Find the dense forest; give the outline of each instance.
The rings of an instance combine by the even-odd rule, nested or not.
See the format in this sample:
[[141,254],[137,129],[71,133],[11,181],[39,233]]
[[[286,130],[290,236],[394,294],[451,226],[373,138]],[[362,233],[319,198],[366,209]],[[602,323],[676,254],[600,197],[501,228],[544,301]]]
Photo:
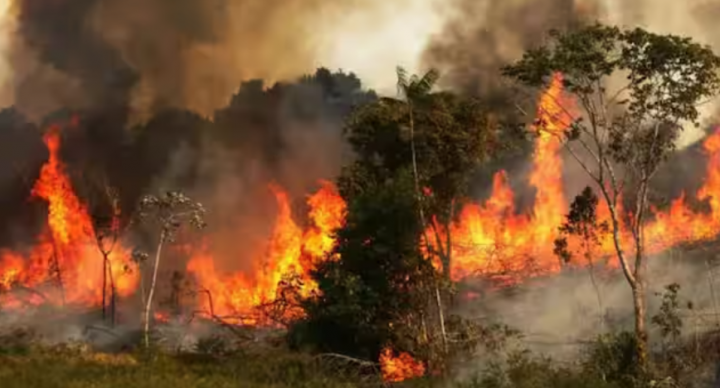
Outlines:
[[[226,106],[207,116],[167,105],[138,121],[126,99],[104,94],[84,109],[60,109],[35,123],[13,107],[0,111],[0,247],[0,374],[9,387],[222,386],[286,387],[384,386],[553,387],[713,387],[720,348],[713,274],[720,223],[720,133],[706,122],[701,108],[720,92],[720,58],[708,47],[684,37],[592,24],[548,33],[545,42],[495,70],[512,88],[488,97],[438,86],[444,75],[434,69],[415,76],[397,67],[397,96],[382,96],[368,89],[355,74],[321,68],[294,81],[266,85],[262,80],[244,81]],[[700,126],[708,133],[702,141],[685,149],[677,146],[681,132]],[[562,338],[552,345],[531,336],[544,330]]]

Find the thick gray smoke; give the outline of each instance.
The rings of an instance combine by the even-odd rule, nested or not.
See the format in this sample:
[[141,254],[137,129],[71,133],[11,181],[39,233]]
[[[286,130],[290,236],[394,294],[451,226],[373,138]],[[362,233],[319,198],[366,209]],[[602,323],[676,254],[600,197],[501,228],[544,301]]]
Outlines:
[[[11,10],[13,31],[1,31],[10,35],[9,54],[11,58],[14,102],[24,112],[38,118],[57,108],[73,108],[123,103],[130,104],[135,118],[144,120],[161,108],[181,108],[193,110],[207,117],[225,104],[243,80],[261,78],[270,81],[293,79],[315,68],[320,33],[325,33],[322,22],[358,5],[356,1],[339,3],[325,0],[313,0],[309,2],[279,1],[260,3],[252,1],[204,0],[68,0],[48,1],[14,0]],[[362,5],[371,10],[378,2]]]
[[[423,59],[426,66],[437,68],[443,72],[446,85],[450,88],[484,96],[492,101],[497,100],[499,106],[511,96],[517,100],[510,84],[499,75],[499,67],[519,58],[524,50],[542,42],[549,29],[568,29],[584,21],[597,21],[626,28],[641,27],[657,33],[688,36],[701,43],[711,45],[716,51],[720,49],[720,28],[716,22],[720,14],[720,5],[712,0],[685,2],[678,2],[670,0],[645,0],[632,2],[616,0],[543,0],[539,1],[521,0],[506,1],[488,0],[481,1],[455,0],[452,5],[455,9],[454,17],[449,18],[443,31],[430,40]],[[706,126],[714,125],[717,120],[718,101],[713,101],[701,107]],[[682,148],[702,138],[706,132],[688,126],[679,142]]]

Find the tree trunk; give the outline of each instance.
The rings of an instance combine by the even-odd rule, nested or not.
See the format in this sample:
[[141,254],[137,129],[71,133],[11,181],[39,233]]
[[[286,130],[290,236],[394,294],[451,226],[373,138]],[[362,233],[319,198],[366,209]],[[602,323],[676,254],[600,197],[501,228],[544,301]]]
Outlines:
[[156,252],[151,283],[145,306],[144,313],[144,339],[145,347],[148,348],[150,343],[149,337],[150,323],[150,316],[153,298],[156,286],[160,259],[162,250],[163,243],[164,243],[166,234],[163,232],[160,237]]
[[632,285],[634,306],[635,308],[635,329],[637,341],[637,354],[641,377],[646,375],[648,364],[648,336],[646,328],[646,315],[647,311],[645,289],[646,267],[644,226],[643,226],[649,181],[649,177],[644,177],[641,183],[636,203],[636,213],[633,221],[635,224],[633,228],[635,241],[635,260],[634,277],[635,281]]
[[[636,345],[636,352],[638,364],[641,373],[647,372],[648,351],[648,339],[646,327],[646,315],[645,286],[644,282],[645,270],[645,263],[643,259],[644,252],[642,221],[642,212],[637,213],[634,221],[637,226],[634,226],[635,260],[635,267],[632,271],[628,262],[628,258],[622,249],[620,223],[615,204],[607,190],[601,185],[601,190],[607,202],[611,214],[613,240],[616,253],[624,274],[632,290],[634,309]],[[638,200],[635,207],[644,206],[644,202]]]
[[441,306],[443,306],[440,291],[440,287],[436,283],[436,296],[437,304],[439,311],[439,319],[441,331],[443,350],[446,354],[448,350],[447,347],[447,340],[445,324],[444,313]]
[[[413,108],[411,102],[408,101],[410,120],[410,135],[411,151],[413,174],[418,209],[420,221],[426,243],[430,249],[427,233],[427,225],[423,205],[423,196],[420,185],[419,174],[417,164],[415,141],[414,118]],[[447,352],[447,337],[445,327],[444,311],[442,301],[440,294],[440,288],[439,284],[436,284],[436,300],[441,330],[442,344],[444,352]]]
[[645,296],[645,287],[643,282],[637,282],[632,288],[634,306],[635,322],[636,346],[637,359],[641,374],[643,374],[647,371],[648,353],[648,337],[646,327],[646,318],[647,310]]

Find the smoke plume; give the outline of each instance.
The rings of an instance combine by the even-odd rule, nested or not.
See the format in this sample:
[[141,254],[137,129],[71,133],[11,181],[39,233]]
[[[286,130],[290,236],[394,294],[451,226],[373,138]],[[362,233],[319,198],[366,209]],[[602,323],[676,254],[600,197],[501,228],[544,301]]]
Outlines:
[[[569,29],[581,22],[597,20],[601,22],[627,28],[641,27],[657,33],[688,36],[701,43],[710,45],[717,51],[720,47],[720,28],[716,22],[720,14],[720,5],[713,1],[678,2],[669,0],[647,0],[630,2],[615,0],[550,0],[534,1],[526,0],[500,1],[488,0],[484,1],[456,0],[452,5],[455,11],[453,16],[447,20],[443,31],[430,40],[423,59],[425,66],[438,68],[444,75],[445,86],[468,93],[481,95],[500,106],[507,106],[512,90],[511,85],[500,77],[499,68],[519,58],[525,50],[542,42],[549,29]],[[688,126],[679,142],[679,146],[684,147],[702,138],[706,132]],[[701,108],[706,125],[714,124],[718,107],[717,100]]]
[[[12,67],[10,99],[25,113],[37,118],[60,107],[82,108],[126,104],[131,106],[136,119],[147,120],[151,114],[165,108],[190,109],[207,117],[226,104],[243,80],[260,78],[269,81],[293,79],[315,68],[321,42],[319,34],[331,31],[327,26],[349,10],[360,8],[358,1],[340,3],[324,0],[314,0],[310,2],[278,1],[261,3],[252,1],[205,0],[64,0],[50,1],[15,0],[7,15],[12,28],[2,30],[7,38]],[[363,3],[361,8],[369,13],[378,2]]]

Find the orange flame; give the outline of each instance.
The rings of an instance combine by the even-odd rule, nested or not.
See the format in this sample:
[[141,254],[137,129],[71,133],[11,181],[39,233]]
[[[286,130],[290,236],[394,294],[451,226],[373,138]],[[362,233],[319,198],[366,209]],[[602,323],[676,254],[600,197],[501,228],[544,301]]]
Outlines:
[[297,275],[304,284],[301,290],[302,296],[308,296],[316,287],[309,275],[316,262],[325,258],[334,246],[334,230],[341,226],[344,221],[346,206],[331,182],[321,181],[321,187],[318,192],[308,198],[310,227],[305,233],[293,220],[288,195],[279,187],[271,186],[278,208],[274,229],[269,242],[267,252],[255,261],[255,267],[252,273],[221,274],[216,270],[213,256],[207,253],[194,254],[187,267],[188,272],[193,274],[200,285],[209,292],[209,296],[202,304],[203,309],[218,316],[236,318],[247,324],[258,323],[254,311],[258,307],[273,301],[278,295],[282,282],[287,275]]
[[[48,229],[38,237],[38,243],[25,255],[16,252],[4,251],[0,253],[0,290],[7,290],[17,285],[39,292],[26,302],[37,304],[43,301],[87,305],[99,304],[102,297],[102,283],[103,267],[102,256],[98,249],[94,228],[86,208],[74,193],[70,180],[65,173],[65,168],[59,157],[60,145],[60,127],[56,125],[50,127],[44,138],[49,154],[49,159],[41,168],[40,175],[32,190],[32,195],[47,202],[48,206]],[[109,258],[118,296],[127,296],[134,292],[137,282],[137,276],[124,270],[130,262],[130,256],[126,250],[121,247],[113,252]],[[54,283],[61,292],[41,298],[37,295],[44,295],[39,289],[48,282]],[[17,306],[21,301],[11,299],[6,305]]]
[[507,183],[506,173],[502,170],[495,175],[491,197],[483,205],[471,204],[462,209],[459,222],[451,227],[454,241],[452,252],[453,261],[451,275],[456,281],[469,276],[491,276],[501,277],[518,272],[541,274],[560,270],[560,262],[552,255],[553,243],[558,233],[558,226],[562,223],[567,204],[563,194],[562,175],[562,161],[559,154],[562,133],[571,124],[574,106],[569,98],[563,94],[561,75],[555,75],[547,91],[540,98],[538,110],[537,138],[533,160],[534,167],[530,176],[530,183],[536,190],[535,203],[531,214],[517,214],[514,205],[514,194]]
[[[573,102],[562,94],[562,77],[555,76],[550,86],[539,100],[538,121],[542,127],[536,142],[530,184],[536,188],[535,204],[530,214],[516,214],[513,204],[513,192],[507,184],[506,175],[502,170],[494,178],[492,196],[483,204],[471,204],[462,209],[459,221],[452,228],[454,243],[452,248],[453,258],[451,276],[455,280],[476,276],[492,277],[506,284],[516,283],[528,277],[558,273],[562,266],[551,250],[567,208],[567,202],[563,195],[562,172],[562,160],[559,153],[561,144],[557,135],[571,123],[574,107]],[[673,202],[667,211],[652,210],[645,231],[648,253],[657,253],[681,243],[692,243],[716,237],[720,231],[720,129],[705,140],[704,147],[708,156],[706,181],[695,197],[699,201],[708,201],[710,213],[698,213],[689,207],[684,194]],[[608,233],[600,243],[598,256],[612,258],[615,252],[612,237]],[[626,225],[620,224],[621,241],[626,251],[632,248],[632,240]],[[597,212],[600,221],[610,221],[610,211],[602,198]],[[620,199],[616,211],[618,215],[624,215]],[[619,266],[615,259],[606,263],[611,268]],[[584,263],[571,263],[578,266]]]
[[382,378],[387,382],[400,382],[406,380],[423,376],[425,373],[425,367],[423,363],[415,360],[410,354],[403,352],[396,357],[393,355],[393,351],[389,348],[385,348],[380,355],[380,363]]

